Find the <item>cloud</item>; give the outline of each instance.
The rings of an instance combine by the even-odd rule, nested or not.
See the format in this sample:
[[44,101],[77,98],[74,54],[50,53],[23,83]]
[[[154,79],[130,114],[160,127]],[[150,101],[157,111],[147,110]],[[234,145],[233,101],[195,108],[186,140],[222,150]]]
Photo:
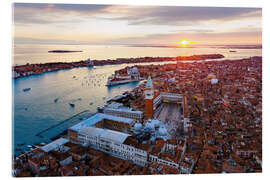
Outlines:
[[228,44],[232,43],[261,43],[262,34],[261,31],[240,31],[238,32],[222,32],[218,33],[206,32],[188,32],[170,33],[166,33],[162,34],[160,33],[147,35],[140,37],[131,37],[115,39],[110,41],[107,41],[107,43],[118,44],[130,45],[139,44],[144,44],[167,45],[175,45],[177,41],[181,40],[182,39],[188,39],[194,41],[198,44],[220,43],[224,43]]
[[[14,3],[14,17],[15,23],[25,23],[44,24],[49,23],[72,22],[76,22],[76,20],[83,19],[79,17],[94,18],[104,20],[127,21],[129,25],[177,25],[181,26],[188,25],[205,21],[228,21],[236,19],[255,18],[261,18],[262,12],[260,8],[246,8],[212,7],[191,7],[169,6],[129,6],[107,5],[72,4],[58,4]],[[73,15],[75,19],[68,20],[67,18],[63,18],[67,15]]]
[[14,8],[17,9],[34,9],[43,11],[55,11],[70,12],[81,12],[88,13],[99,12],[111,6],[112,5],[97,5],[79,4],[55,4],[37,3],[14,3]]
[[144,44],[167,45],[176,45],[176,42],[183,39],[195,40],[197,44],[208,44],[215,43],[226,44],[243,43],[241,44],[248,43],[261,43],[262,34],[261,31],[255,31],[257,30],[253,31],[225,32],[219,33],[203,32],[202,34],[201,32],[195,33],[196,32],[166,33],[162,34],[160,33],[141,36],[133,36],[113,39],[109,40],[110,39],[104,40],[80,41],[60,39],[48,39],[28,38],[18,37],[14,38],[14,43],[39,44],[74,44],[107,45],[140,45]]
[[22,3],[14,3],[14,18],[15,42],[19,43],[74,44],[142,44],[146,43],[155,44],[172,44],[182,39],[188,39],[200,42],[235,41],[242,37],[243,42],[248,41],[252,39],[256,42],[261,42],[261,27],[260,23],[262,11],[261,8],[237,8],[215,7],[191,7],[169,6],[134,6],[112,5],[64,4]]
[[216,7],[185,7],[169,6],[155,7],[151,6],[146,8],[142,7],[129,8],[127,12],[123,14],[119,17],[112,17],[106,19],[115,20],[125,20],[129,22],[129,25],[191,25],[195,23],[206,21],[227,21],[236,19],[253,18],[260,18],[262,13],[260,8],[238,8]]
[[81,20],[85,16],[93,16],[93,15],[106,12],[105,9],[109,8],[111,6],[109,5],[96,5],[74,4],[55,4],[33,3],[14,3],[14,23],[19,24],[27,25],[30,24],[40,24],[63,23],[76,23],[76,22]]
[[15,37],[13,43],[16,44],[81,44],[81,42],[73,40],[56,39],[43,39],[37,38],[21,37]]
[[214,30],[210,29],[186,29],[182,30],[178,30],[170,31],[173,33],[209,33],[216,32]]

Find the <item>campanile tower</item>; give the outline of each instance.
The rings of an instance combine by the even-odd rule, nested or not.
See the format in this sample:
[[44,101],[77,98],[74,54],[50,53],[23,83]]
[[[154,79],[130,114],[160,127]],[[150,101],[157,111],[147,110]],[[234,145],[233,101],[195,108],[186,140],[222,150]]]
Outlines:
[[154,115],[153,98],[154,100],[154,90],[151,77],[149,75],[147,82],[146,87],[144,91],[145,97],[145,118],[148,119],[153,119]]

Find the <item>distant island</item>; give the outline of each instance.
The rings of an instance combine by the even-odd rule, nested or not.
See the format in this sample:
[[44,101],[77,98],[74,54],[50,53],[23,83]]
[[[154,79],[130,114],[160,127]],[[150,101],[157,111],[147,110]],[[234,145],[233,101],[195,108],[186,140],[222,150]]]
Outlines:
[[65,50],[51,50],[47,52],[50,53],[71,53],[78,52],[82,52],[84,51],[79,51]]

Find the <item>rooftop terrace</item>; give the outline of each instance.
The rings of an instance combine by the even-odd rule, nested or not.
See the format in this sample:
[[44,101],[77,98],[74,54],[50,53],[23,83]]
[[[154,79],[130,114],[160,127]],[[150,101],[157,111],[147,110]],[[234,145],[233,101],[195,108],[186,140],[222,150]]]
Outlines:
[[120,117],[110,115],[99,113],[96,114],[85,120],[69,128],[70,129],[75,131],[79,131],[82,127],[87,126],[85,127],[90,127],[102,120],[105,119],[107,119],[120,122],[125,123],[131,124],[135,121],[133,119]]
[[89,127],[85,126],[81,128],[80,131],[81,134],[85,134],[87,135],[94,136],[109,140],[113,142],[123,143],[126,139],[126,138],[131,135],[124,133],[107,129],[103,129],[94,127]]

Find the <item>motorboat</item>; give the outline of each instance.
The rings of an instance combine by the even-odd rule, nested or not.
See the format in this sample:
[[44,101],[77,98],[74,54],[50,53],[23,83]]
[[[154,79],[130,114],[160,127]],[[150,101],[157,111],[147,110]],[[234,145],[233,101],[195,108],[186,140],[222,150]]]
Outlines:
[[23,91],[26,92],[31,90],[31,88],[24,88]]

